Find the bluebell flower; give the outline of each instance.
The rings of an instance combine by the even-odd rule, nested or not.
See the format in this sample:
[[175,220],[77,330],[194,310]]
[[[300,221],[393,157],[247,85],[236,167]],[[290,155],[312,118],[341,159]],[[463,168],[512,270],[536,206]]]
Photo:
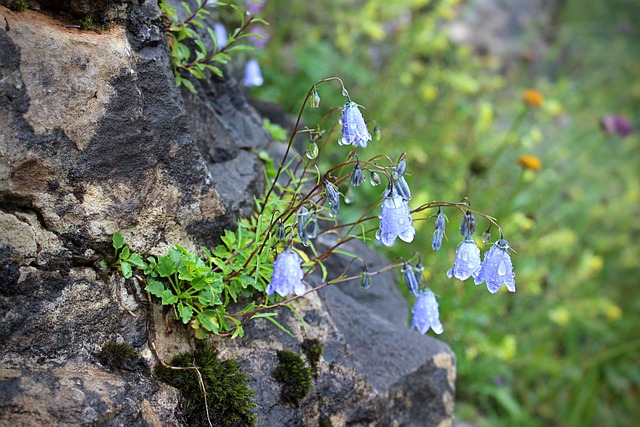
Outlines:
[[380,241],[386,246],[392,246],[398,237],[405,242],[409,243],[414,239],[415,231],[408,202],[399,195],[392,191],[387,190],[383,196],[382,210],[379,215],[380,223],[379,229],[376,235],[376,239]]
[[476,227],[475,219],[471,211],[467,211],[464,216],[462,222],[460,226],[460,232],[464,238],[471,237],[475,233]]
[[424,335],[430,328],[437,334],[441,334],[444,330],[439,318],[439,307],[434,294],[431,290],[427,289],[419,295],[412,310],[412,321],[410,329],[417,328],[420,333]]
[[214,32],[216,36],[217,42],[217,50],[219,50],[226,46],[228,42],[228,38],[227,31],[223,24],[219,23],[215,23],[213,27],[214,27]]
[[288,247],[276,259],[274,263],[274,269],[271,280],[266,289],[267,295],[271,295],[275,292],[284,298],[292,292],[299,296],[305,294],[305,286],[302,281],[304,275],[301,266],[303,260],[292,248]]
[[475,280],[476,285],[486,282],[488,290],[492,293],[496,293],[504,284],[510,292],[516,292],[512,262],[509,253],[509,243],[504,239],[500,239],[486,252],[481,268]]
[[325,192],[327,198],[327,202],[330,204],[331,210],[334,215],[337,215],[340,205],[340,194],[337,187],[333,184],[327,180],[324,180]]
[[435,225],[435,229],[433,234],[432,243],[432,249],[437,252],[441,247],[443,238],[445,231],[446,222],[446,218],[443,212],[439,209],[436,215]]
[[466,237],[457,247],[453,268],[447,271],[447,275],[449,279],[453,277],[463,281],[473,276],[475,278],[479,273],[481,266],[480,251],[472,237]]
[[256,59],[250,59],[245,66],[243,82],[244,86],[261,86],[264,82],[259,64]]
[[414,268],[409,263],[405,262],[402,269],[403,276],[408,290],[410,294],[414,296],[418,296],[419,286],[418,275],[414,272]]
[[343,135],[339,142],[340,145],[352,145],[363,148],[367,147],[367,141],[373,140],[367,128],[366,124],[357,104],[349,99],[343,108],[343,115],[341,120]]
[[403,153],[399,160],[397,165],[393,169],[392,176],[394,188],[398,194],[400,194],[403,198],[410,201],[412,197],[410,189],[405,179],[404,175],[406,168],[406,154]]
[[351,185],[356,187],[361,185],[364,181],[365,178],[363,174],[362,169],[359,162],[357,162],[353,170],[350,175],[350,181]]
[[318,235],[319,231],[319,227],[318,223],[317,216],[314,209],[314,212],[309,215],[304,226],[304,231],[309,239],[315,239]]
[[298,231],[298,235],[302,243],[307,247],[309,243],[309,237],[306,230],[306,225],[309,218],[309,210],[304,206],[302,206],[297,213]]

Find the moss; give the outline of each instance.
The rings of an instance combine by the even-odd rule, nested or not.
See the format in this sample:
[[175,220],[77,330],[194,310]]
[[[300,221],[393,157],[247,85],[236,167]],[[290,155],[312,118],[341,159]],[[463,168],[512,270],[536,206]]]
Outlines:
[[309,364],[313,370],[316,375],[317,373],[317,366],[320,360],[323,350],[322,346],[319,339],[305,339],[301,345],[302,351],[305,355]]
[[103,345],[101,352],[97,356],[101,364],[112,370],[127,370],[132,371],[137,369],[141,363],[140,355],[129,345],[125,343],[120,344],[113,342],[108,342]]
[[[169,362],[169,366],[186,367],[198,367],[206,393],[208,410],[212,425],[221,427],[252,426],[256,424],[256,418],[252,410],[257,406],[253,401],[254,392],[248,387],[246,374],[241,371],[239,363],[235,360],[219,361],[217,357],[217,352],[209,348],[204,344],[199,344],[194,352],[181,353],[177,355]],[[179,389],[185,399],[182,410],[189,426],[209,426],[205,408],[205,402],[197,372],[193,369],[177,370],[168,368],[158,365],[155,369],[156,376],[162,381]]]
[[93,23],[93,19],[91,17],[87,17],[85,18],[80,20],[80,28],[83,30],[87,30],[92,27]]
[[273,378],[281,384],[281,399],[284,403],[296,405],[305,397],[313,386],[313,382],[312,378],[314,373],[312,369],[308,367],[302,358],[297,354],[290,350],[282,350],[277,353],[279,364],[273,372]]

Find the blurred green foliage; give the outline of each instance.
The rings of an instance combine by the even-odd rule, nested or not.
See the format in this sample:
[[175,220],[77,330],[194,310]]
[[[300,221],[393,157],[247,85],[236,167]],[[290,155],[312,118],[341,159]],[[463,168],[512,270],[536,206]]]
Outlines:
[[[343,78],[354,100],[366,107],[365,118],[376,120],[382,130],[382,140],[371,151],[384,147],[393,160],[406,150],[408,157],[407,179],[414,192],[413,203],[470,197],[474,208],[496,216],[516,253],[513,257],[518,293],[490,295],[483,287],[446,279],[445,272],[452,265],[454,248],[461,239],[457,232],[460,218],[450,213],[444,250],[434,254],[430,248],[433,223],[415,218],[419,244],[431,288],[438,294],[445,334],[441,337],[451,345],[458,357],[457,416],[480,426],[594,425],[632,426],[640,416],[639,314],[640,310],[639,266],[640,196],[638,131],[625,139],[602,133],[599,120],[607,113],[621,114],[640,125],[640,26],[631,18],[640,16],[640,3],[622,0],[589,2],[589,6],[578,0],[559,2],[549,28],[533,28],[552,42],[544,58],[531,62],[521,59],[507,67],[497,58],[474,55],[470,47],[450,41],[447,23],[458,18],[460,11],[475,2],[413,0],[385,1],[308,0],[268,1],[263,14],[269,23],[270,41],[260,58],[266,83],[252,95],[277,102],[295,114],[311,83],[334,74]],[[522,95],[527,88],[537,89],[545,99],[538,109],[523,104]],[[378,197],[381,189],[369,187],[352,195],[356,207]],[[319,91],[323,105],[342,105],[341,93],[323,88]],[[539,170],[519,164],[521,155],[534,156],[540,161]],[[411,256],[400,243],[389,254]],[[304,115],[309,124],[321,120],[310,112]],[[478,230],[487,228],[480,220]]]

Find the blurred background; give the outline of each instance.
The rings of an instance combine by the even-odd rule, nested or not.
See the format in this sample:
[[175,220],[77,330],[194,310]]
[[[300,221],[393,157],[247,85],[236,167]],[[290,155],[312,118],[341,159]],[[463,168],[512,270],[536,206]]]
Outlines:
[[[458,358],[456,417],[479,426],[635,426],[640,418],[640,267],[640,207],[639,152],[640,100],[640,3],[636,0],[589,1],[573,0],[392,0],[267,0],[258,14],[269,22],[260,50],[252,53],[262,68],[263,85],[246,88],[252,97],[281,105],[295,117],[311,84],[324,77],[341,76],[353,100],[365,107],[365,118],[380,125],[382,140],[371,144],[362,156],[385,153],[395,160],[403,151],[408,153],[407,180],[413,191],[412,207],[433,200],[457,201],[468,195],[474,208],[496,217],[512,247],[517,292],[491,295],[484,287],[445,278],[459,240],[460,214],[450,209],[447,237],[439,253],[430,249],[433,221],[416,221],[417,237],[412,245],[395,244],[388,256],[421,254],[430,288],[437,294],[445,333],[439,337],[452,347]],[[304,112],[304,122],[313,126],[330,107],[344,104],[338,85],[320,85],[321,109]],[[379,197],[382,187],[363,186],[350,196],[354,211]],[[344,161],[344,150],[324,154],[333,163]],[[484,220],[478,219],[478,235],[488,226]],[[336,121],[340,113],[336,109],[330,119]]]

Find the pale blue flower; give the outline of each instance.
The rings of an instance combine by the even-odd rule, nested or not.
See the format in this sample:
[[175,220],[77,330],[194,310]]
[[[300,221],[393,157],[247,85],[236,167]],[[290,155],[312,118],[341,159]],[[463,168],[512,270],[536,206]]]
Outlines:
[[492,293],[496,293],[504,284],[510,292],[516,292],[512,262],[509,253],[509,243],[504,239],[499,239],[486,253],[479,273],[475,279],[476,285],[486,282],[488,290]]
[[217,49],[219,50],[226,46],[228,42],[228,38],[227,31],[223,24],[219,23],[215,23],[213,27],[214,27],[214,32],[216,36],[217,42]]
[[457,247],[453,268],[447,271],[448,278],[456,277],[458,279],[463,281],[471,277],[476,277],[480,270],[481,266],[480,251],[472,237],[466,237]]
[[244,86],[261,86],[264,82],[261,71],[259,63],[256,59],[250,59],[245,66],[243,82]]
[[301,266],[303,260],[292,248],[288,247],[276,259],[274,263],[274,269],[271,280],[266,289],[267,295],[271,295],[275,292],[284,298],[292,292],[299,296],[305,294],[305,286],[302,281],[304,275]]
[[389,192],[387,189],[383,197],[382,209],[379,215],[380,223],[379,229],[376,235],[376,239],[380,241],[386,246],[392,246],[398,237],[405,242],[410,243],[414,238],[415,234],[415,230],[411,216],[411,213],[407,201],[393,191]]
[[412,321],[410,329],[417,328],[420,333],[424,335],[430,328],[437,334],[441,334],[444,330],[439,318],[439,307],[434,294],[431,290],[427,289],[419,295],[412,310]]
[[420,276],[415,272],[413,267],[407,262],[405,262],[402,269],[403,276],[408,290],[411,295],[418,296],[418,292],[420,284],[418,280],[422,277],[420,272]]
[[366,124],[357,104],[349,99],[343,108],[343,115],[341,120],[343,135],[339,142],[340,145],[352,145],[363,148],[367,147],[367,141],[373,140],[367,128]]

